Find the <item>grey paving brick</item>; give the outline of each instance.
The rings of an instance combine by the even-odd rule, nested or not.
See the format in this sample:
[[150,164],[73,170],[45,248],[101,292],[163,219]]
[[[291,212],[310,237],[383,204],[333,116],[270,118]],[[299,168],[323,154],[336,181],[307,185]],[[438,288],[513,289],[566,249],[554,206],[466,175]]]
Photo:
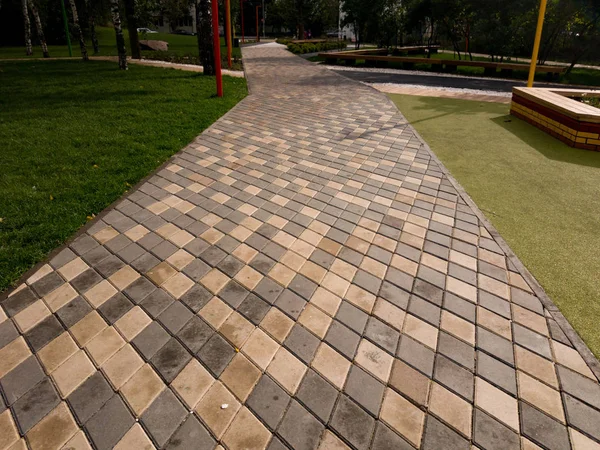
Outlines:
[[520,450],[520,442],[519,435],[495,419],[478,409],[474,410],[473,440],[478,446],[484,449],[495,450]]
[[160,447],[164,445],[181,424],[188,414],[184,406],[176,397],[170,389],[165,389],[161,393],[141,416],[141,421],[148,430],[150,434]]
[[193,353],[198,352],[201,348],[215,332],[211,327],[198,316],[194,316],[185,324],[177,334],[178,337],[189,350]]
[[45,378],[45,374],[34,355],[30,357],[13,369],[0,380],[0,384],[5,395],[8,405],[12,404]]
[[353,360],[360,341],[360,336],[344,325],[337,321],[333,321],[325,337],[325,341],[349,359]]
[[192,357],[188,351],[175,339],[171,338],[167,343],[156,352],[150,361],[167,383],[170,383],[179,373],[182,370]]
[[477,327],[477,344],[478,348],[488,353],[514,367],[514,360],[513,347],[511,342],[503,338],[480,327]]
[[[568,435],[567,428],[559,422],[552,419],[548,416],[525,403],[519,402],[520,415],[521,419],[521,433],[533,441],[550,450],[567,450],[571,448]],[[566,400],[567,410],[569,404]],[[599,430],[597,424],[595,430]]]
[[552,354],[550,348],[549,342],[547,338],[515,323],[513,323],[513,338],[515,342],[536,353],[549,359],[552,359]]
[[205,427],[200,422],[195,416],[190,415],[180,427],[174,433],[165,447],[166,450],[174,450],[178,449],[185,450],[212,450],[216,447],[216,442]]
[[95,446],[99,450],[107,450],[113,448],[131,427],[134,423],[134,419],[119,395],[114,395],[110,400],[106,402],[98,412],[86,423],[85,428]]
[[80,385],[67,399],[80,424],[86,423],[114,394],[112,388],[99,370]]
[[377,418],[383,397],[385,386],[373,377],[354,364],[350,369],[344,390],[344,392],[365,409]]
[[400,337],[400,333],[391,327],[385,324],[379,320],[371,316],[364,332],[364,336],[369,339],[377,345],[392,354],[395,354],[398,343]]
[[103,277],[108,278],[120,269],[125,266],[125,263],[115,255],[111,255],[94,265],[94,267]]
[[49,378],[46,378],[23,395],[12,405],[12,410],[16,418],[19,428],[24,435],[26,433],[55,407],[60,403],[60,398]]
[[371,447],[372,450],[411,450],[414,448],[404,440],[402,438],[381,422],[377,422],[373,443]]
[[155,318],[157,317],[174,302],[174,299],[164,291],[161,289],[157,289],[151,293],[147,296],[139,303],[146,311],[151,317]]
[[540,301],[536,297],[521,290],[516,288],[511,288],[511,298],[512,302],[539,314],[543,314],[543,307]]
[[31,286],[35,292],[39,297],[43,297],[51,292],[57,288],[61,285],[65,283],[64,281],[57,272],[51,272],[35,282]]
[[310,300],[310,299],[316,290],[318,285],[307,278],[299,274],[297,274],[288,286],[290,290],[297,294],[306,300]]
[[[565,412],[568,424],[578,429],[600,441],[600,412],[592,408],[568,394],[563,393],[563,400],[565,407]],[[537,432],[539,429],[540,434],[550,428],[550,433],[549,438],[562,439],[562,432],[564,425],[559,427],[553,422],[547,422],[551,419],[543,420],[537,416],[541,413],[536,412],[538,415],[530,413],[532,425],[532,433]],[[527,405],[523,404],[521,407],[521,415],[525,418],[525,408]],[[526,430],[523,430],[524,435]]]
[[246,403],[249,408],[273,431],[276,429],[287,408],[290,401],[290,396],[276,383],[268,375],[263,375],[250,395]]
[[258,284],[253,291],[257,295],[272,305],[276,301],[277,297],[283,292],[284,288],[275,282],[270,279],[265,277]]
[[346,396],[341,396],[334,411],[330,424],[330,426],[340,434],[358,450],[366,450],[369,446],[373,432],[375,420]]
[[183,273],[196,282],[198,282],[205,275],[210,271],[210,266],[205,263],[199,259],[195,259],[185,266]]
[[560,365],[557,365],[557,370],[561,385],[561,387],[564,391],[598,409],[600,409],[600,385],[588,378]]
[[314,414],[322,421],[326,423],[331,415],[335,403],[338,396],[338,391],[330,384],[315,372],[311,369],[309,369],[302,381],[297,392],[296,397]]
[[85,271],[69,282],[77,291],[81,293],[85,292],[98,283],[102,281],[102,277],[94,270],[90,268]]
[[278,429],[278,433],[290,446],[296,450],[312,450],[316,449],[319,443],[321,434],[323,431],[324,427],[319,421],[297,402],[293,400]]
[[187,305],[190,309],[196,313],[203,307],[208,303],[213,296],[208,290],[203,287],[199,285],[195,285],[183,295],[180,299],[181,302]]
[[174,302],[158,316],[158,319],[168,331],[176,335],[181,329],[194,315],[186,306],[180,302]]
[[132,341],[132,343],[148,361],[150,359],[156,354],[156,352],[166,344],[170,337],[163,327],[156,322],[153,322],[142,330]]
[[515,369],[492,357],[482,352],[477,352],[477,374],[509,393],[515,396],[517,395],[516,374]]
[[126,295],[136,304],[138,304],[154,291],[157,290],[153,283],[144,277],[140,277],[127,287],[123,292]]
[[214,334],[197,354],[198,358],[202,361],[215,376],[218,377],[229,363],[235,354],[235,349],[218,334]]
[[1,348],[8,344],[18,337],[19,334],[17,330],[12,321],[8,320],[3,321],[5,322],[0,323],[0,348]]
[[238,311],[242,314],[255,325],[259,324],[267,313],[271,306],[254,294],[249,294],[245,299],[239,306]]
[[129,300],[121,293],[117,293],[107,301],[100,306],[98,310],[107,321],[111,324],[113,324],[127,312],[134,307],[133,303]]
[[35,302],[38,298],[36,294],[33,291],[33,290],[27,287],[2,301],[2,305],[8,316],[11,317],[15,315],[19,312]]
[[440,449],[455,450],[467,450],[471,447],[469,441],[453,430],[432,416],[428,414],[421,447],[424,450],[436,450]]
[[219,297],[227,303],[234,309],[239,307],[239,306],[249,294],[249,291],[241,285],[235,281],[231,279],[219,293]]
[[63,266],[69,262],[76,258],[76,254],[71,250],[67,248],[62,250],[50,260],[50,264],[53,268],[57,269]]
[[336,314],[336,319],[357,333],[362,334],[365,328],[368,319],[368,315],[362,311],[346,301],[342,301],[342,302]]
[[278,437],[274,436],[267,448],[267,450],[286,450],[289,448],[283,444],[279,439]]
[[217,266],[220,270],[231,278],[232,278],[246,265],[240,261],[232,255],[229,255],[223,259]]
[[472,303],[464,300],[450,293],[446,292],[444,295],[444,303],[443,305],[445,309],[470,322],[474,323],[476,315],[476,306]]
[[284,312],[294,319],[297,320],[300,314],[304,308],[307,302],[289,289],[285,289],[279,296],[275,302],[275,305]]
[[434,379],[447,387],[471,402],[473,401],[474,381],[474,375],[469,371],[465,369],[448,358],[438,354],[436,357],[434,375]]
[[268,273],[276,263],[276,261],[266,255],[262,253],[260,253],[250,262],[250,266],[262,274],[267,275]]
[[422,299],[416,296],[411,296],[410,301],[408,308],[408,311],[434,326],[439,328],[440,322],[441,312],[441,308],[428,301]]
[[431,378],[433,374],[434,359],[435,355],[433,351],[405,335],[401,339],[397,355],[398,357]]
[[285,346],[290,350],[299,358],[307,364],[310,364],[315,354],[320,343],[320,340],[302,326],[298,324],[295,324],[284,343]]
[[59,309],[56,313],[57,316],[65,326],[65,327],[69,328],[78,322],[88,314],[92,309],[88,302],[81,297],[79,296],[64,306]]
[[413,293],[421,297],[438,306],[442,306],[443,297],[444,291],[440,288],[421,279],[417,279],[414,283]]
[[34,351],[38,351],[64,331],[64,328],[55,316],[51,315],[43,320],[33,328],[25,333],[25,337],[28,343]]

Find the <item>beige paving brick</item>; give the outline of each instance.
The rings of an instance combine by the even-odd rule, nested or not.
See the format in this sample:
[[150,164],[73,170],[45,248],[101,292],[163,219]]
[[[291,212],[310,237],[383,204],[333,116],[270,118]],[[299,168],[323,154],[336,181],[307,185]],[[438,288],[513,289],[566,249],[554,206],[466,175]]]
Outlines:
[[97,308],[103,304],[118,292],[112,284],[108,280],[104,280],[99,283],[86,292],[85,291],[84,296],[93,307]]
[[475,326],[469,322],[445,310],[442,312],[441,323],[441,329],[455,336],[472,345],[475,345]]
[[200,281],[206,288],[214,294],[216,294],[229,282],[229,278],[227,276],[217,269],[213,269],[205,275]]
[[514,430],[519,432],[519,421],[517,400],[478,377],[476,377],[475,390],[475,405],[485,411]]
[[[185,230],[180,230],[169,236],[169,240],[174,244],[179,247],[183,247],[194,239],[193,235]],[[186,207],[181,209],[190,211],[189,206],[192,206],[186,202]],[[179,209],[181,208],[176,208]]]
[[92,311],[72,327],[69,329],[72,335],[80,347],[84,346],[94,337],[107,327],[106,323],[96,311]]
[[269,442],[272,435],[264,425],[244,406],[236,416],[228,430],[224,436],[222,442],[230,449],[264,450]]
[[518,323],[535,331],[546,336],[549,336],[549,332],[545,317],[541,315],[532,312],[515,304],[512,304],[512,310],[513,320]]
[[8,450],[28,450],[27,444],[25,439],[22,438],[9,447]]
[[160,286],[177,273],[177,271],[166,262],[163,261],[146,273],[148,277],[155,285]]
[[477,323],[482,326],[507,339],[511,340],[512,338],[511,324],[509,320],[494,313],[482,307],[478,306],[477,309]]
[[219,329],[222,325],[232,313],[234,311],[228,305],[216,297],[213,297],[199,312],[198,314],[216,329]]
[[449,257],[450,261],[465,267],[476,272],[477,268],[477,259],[455,250],[450,250]]
[[119,235],[119,234],[116,230],[109,226],[107,226],[93,235],[96,240],[101,244],[104,244],[115,237]]
[[426,406],[428,403],[430,387],[430,379],[418,371],[409,366],[401,360],[395,359],[389,381],[389,385],[400,392],[404,395],[420,405]]
[[307,367],[287,350],[282,347],[277,352],[267,369],[267,372],[286,389],[292,396],[296,391],[307,369]]
[[27,285],[31,285],[53,271],[52,267],[48,264],[45,264],[26,280]]
[[73,299],[78,296],[77,292],[69,283],[65,283],[44,297],[44,300],[51,311],[55,312],[68,303]]
[[276,263],[273,267],[268,274],[272,279],[276,281],[286,288],[295,276],[297,272],[295,272],[284,265],[280,263]]
[[76,343],[68,332],[64,332],[40,350],[37,354],[47,373],[51,373],[74,354],[79,350]]
[[313,295],[310,300],[310,303],[314,305],[332,317],[335,315],[341,303],[342,299],[329,291],[319,286]]
[[350,448],[334,434],[330,430],[326,429],[323,434],[321,441],[317,450],[350,450]]
[[600,444],[592,440],[586,436],[576,430],[572,428],[569,428],[569,432],[571,439],[573,450],[600,450]]
[[85,347],[94,362],[98,367],[106,361],[125,345],[125,342],[116,329],[112,327],[108,327],[101,332],[87,343]]
[[62,402],[27,433],[27,439],[32,450],[59,450],[79,429],[65,402]]
[[57,272],[61,274],[66,281],[70,281],[88,269],[89,266],[79,257],[77,257],[57,270]]
[[191,262],[195,259],[191,254],[184,250],[180,249],[170,256],[166,261],[177,270],[181,270],[187,266]]
[[177,299],[181,298],[184,294],[194,286],[195,282],[182,273],[177,273],[162,284],[162,288],[164,289],[175,298]]
[[276,308],[271,308],[267,313],[261,322],[260,326],[263,329],[279,342],[283,342],[291,330],[294,324],[294,322]]
[[249,290],[253,290],[258,284],[262,280],[263,276],[260,273],[249,266],[244,266],[235,276],[234,278]]
[[255,326],[236,311],[233,311],[227,318],[223,324],[219,327],[219,332],[237,348],[240,349],[255,328]]
[[241,353],[237,353],[233,359],[221,375],[219,379],[241,402],[245,402],[248,397],[261,376],[261,371]]
[[358,269],[354,266],[340,259],[336,258],[332,264],[330,271],[347,281],[352,281]]
[[412,315],[408,314],[405,319],[403,332],[408,335],[434,350],[437,348],[437,344],[439,331],[438,329]]
[[121,389],[123,396],[135,414],[139,417],[164,389],[165,385],[149,364],[145,364],[129,379]]
[[546,359],[541,357],[534,353],[519,346],[515,346],[515,359],[517,368],[548,384],[557,389],[558,387],[558,381],[555,370],[554,364]]
[[509,300],[510,298],[509,286],[504,283],[480,273],[478,276],[478,284],[479,288],[489,292],[499,297]]
[[359,308],[368,313],[371,313],[376,299],[375,295],[353,284],[349,288],[345,295],[345,299]]
[[386,423],[397,432],[403,436],[410,442],[418,448],[421,442],[425,417],[425,414],[418,408],[388,387],[385,394],[380,414],[380,419]]
[[51,312],[42,300],[38,300],[15,315],[13,319],[21,332],[25,333],[36,326],[39,323],[47,317],[51,315]]
[[141,275],[130,266],[124,266],[108,278],[112,284],[116,286],[118,290],[123,290],[141,276]]
[[223,435],[225,431],[231,423],[241,407],[241,404],[237,401],[235,397],[221,382],[217,381],[210,388],[197,405],[195,411],[216,437],[220,439]]
[[23,337],[18,337],[2,348],[0,348],[0,378],[2,378],[26,359],[28,358],[31,353]]
[[173,381],[171,385],[190,410],[194,408],[212,385],[214,383],[214,379],[210,374],[196,359],[192,359]]
[[328,272],[321,284],[321,285],[328,290],[337,296],[343,298],[346,294],[350,286],[350,282],[332,272]]
[[439,272],[446,274],[448,271],[448,263],[444,260],[427,253],[423,253],[421,259],[421,263],[426,266],[431,268]]
[[559,392],[538,381],[524,373],[519,371],[517,375],[519,391],[519,396],[523,399],[528,402],[564,423],[565,423],[565,417],[561,397]]
[[145,363],[129,343],[116,352],[116,353],[103,363],[102,368],[107,377],[114,389],[119,390]]
[[65,398],[72,392],[82,383],[97,371],[84,351],[78,351],[57,368],[51,375],[51,376],[59,391],[62,397]]
[[387,383],[389,378],[394,358],[386,352],[365,339],[362,339],[359,345],[355,358],[355,362],[381,381]]
[[152,322],[152,320],[139,306],[135,306],[121,317],[115,324],[115,328],[119,331],[128,342],[130,341]]
[[464,282],[452,277],[447,277],[446,284],[446,289],[451,292],[461,297],[474,303],[478,302],[477,301],[477,288]]
[[[171,223],[168,223],[164,225],[155,230],[156,233],[160,236],[166,239],[180,230],[177,226]],[[163,202],[169,204],[168,200]],[[172,206],[172,203],[171,205],[168,206]]]
[[418,268],[418,264],[406,258],[396,254],[394,254],[392,258],[391,265],[396,268],[400,270],[413,276],[416,276]]
[[142,225],[137,225],[135,226],[124,233],[128,238],[135,242],[136,242],[146,235],[150,232],[147,228]]
[[469,439],[471,436],[472,410],[471,404],[454,394],[437,383],[432,384],[429,405],[429,411],[443,420]]
[[321,343],[311,364],[313,368],[340,390],[342,389],[346,380],[351,364],[348,360],[325,343]]
[[139,423],[135,423],[130,429],[121,439],[116,445],[113,450],[154,450],[155,448],[152,442]]
[[402,330],[406,314],[403,310],[388,302],[380,298],[377,301],[373,310],[373,314],[384,322],[398,330]]
[[551,342],[556,362],[565,366],[590,378],[595,380],[595,377],[579,353],[575,350],[556,341],[552,340]]
[[324,338],[333,320],[326,314],[316,307],[309,303],[302,312],[297,321],[302,324],[320,338]]
[[280,346],[279,344],[259,328],[255,328],[241,349],[244,354],[262,370],[267,368]]
[[79,430],[74,436],[70,438],[68,442],[60,449],[62,450],[92,450],[92,447],[89,442],[85,434],[82,430]]
[[0,413],[0,450],[8,449],[19,440],[19,433],[12,417],[10,409],[6,409],[4,412]]

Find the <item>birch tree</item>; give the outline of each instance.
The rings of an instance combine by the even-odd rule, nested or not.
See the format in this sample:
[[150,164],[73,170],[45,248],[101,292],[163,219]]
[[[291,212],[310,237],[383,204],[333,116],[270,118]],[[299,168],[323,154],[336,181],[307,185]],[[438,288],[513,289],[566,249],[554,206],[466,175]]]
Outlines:
[[25,41],[26,51],[26,55],[29,56],[33,55],[33,52],[31,36],[31,26],[28,9],[27,0],[22,0],[22,8],[24,23]]
[[94,54],[99,54],[99,44],[96,31],[95,17],[94,6],[90,4],[89,0],[85,0],[85,4],[90,32]]
[[113,24],[115,30],[118,53],[119,68],[122,70],[127,70],[127,58],[124,35],[123,35],[121,18],[119,8],[119,0],[110,0],[112,20]]
[[69,0],[70,5],[72,12],[74,33],[78,36],[79,40],[82,58],[85,62],[89,60],[87,49],[83,32],[79,23],[79,19],[76,5],[74,0]]
[[29,6],[33,15],[36,27],[38,37],[44,58],[48,58],[49,54],[44,32],[38,9],[37,8],[33,0],[29,0]]
[[196,6],[196,13],[197,35],[200,61],[205,75],[215,75],[214,53],[213,42],[212,18],[211,7],[211,0],[199,0]]

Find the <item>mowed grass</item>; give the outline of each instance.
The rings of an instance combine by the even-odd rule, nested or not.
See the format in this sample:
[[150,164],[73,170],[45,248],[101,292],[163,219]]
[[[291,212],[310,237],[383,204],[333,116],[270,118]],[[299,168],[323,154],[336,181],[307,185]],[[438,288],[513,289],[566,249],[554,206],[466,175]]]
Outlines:
[[[181,57],[191,55],[198,56],[198,45],[196,36],[179,35],[167,33],[146,34],[148,35],[139,34],[139,39],[162,40],[169,43],[169,49],[168,53],[177,55]],[[100,49],[99,56],[114,56],[118,55],[114,29],[109,27],[97,27],[97,33]],[[42,54],[39,46],[34,46],[34,52],[33,56],[25,56],[25,47],[0,47],[0,59],[30,58],[41,58]],[[64,45],[49,45],[49,52],[51,57],[69,57],[67,44]],[[79,40],[72,40],[73,56],[77,57],[80,56]],[[127,29],[124,29],[125,42],[128,55],[130,55],[129,35]],[[241,52],[240,48],[232,48],[232,57],[241,58]],[[227,48],[224,38],[221,38],[221,54],[226,55]],[[93,49],[91,39],[86,42],[89,54],[93,56]],[[142,56],[147,56],[155,52],[146,51],[142,51]]]
[[224,99],[215,98],[215,78],[191,72],[131,65],[128,71],[119,71],[116,64],[111,62],[50,61],[40,62],[0,62],[0,287],[0,291],[6,289],[24,272],[71,236],[95,214],[99,213],[137,182],[186,145],[247,94],[245,79],[224,77]]
[[395,95],[390,95],[393,101],[477,204],[546,291],[595,354],[600,357],[600,278],[598,272],[600,261],[600,153],[573,149],[523,121],[508,115],[509,105],[450,99]]

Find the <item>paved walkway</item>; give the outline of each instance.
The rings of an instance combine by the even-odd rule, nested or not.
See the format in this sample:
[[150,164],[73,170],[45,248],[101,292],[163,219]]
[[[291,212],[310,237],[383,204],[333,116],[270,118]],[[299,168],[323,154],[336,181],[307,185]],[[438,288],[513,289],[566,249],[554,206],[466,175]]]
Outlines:
[[252,94],[177,155],[173,161],[130,194],[2,302],[0,321],[0,449],[151,449],[214,449],[218,444],[228,449],[470,449],[473,442],[480,449],[599,449],[600,432],[600,388],[592,372],[496,242],[395,107],[383,94],[306,62],[278,48],[257,46],[243,51]]
[[510,104],[511,100],[510,94],[504,95],[499,95],[485,94],[480,91],[468,89],[437,88],[435,87],[382,83],[374,83],[370,85],[381,92],[393,94],[397,94],[429,97],[448,98],[487,102]]

